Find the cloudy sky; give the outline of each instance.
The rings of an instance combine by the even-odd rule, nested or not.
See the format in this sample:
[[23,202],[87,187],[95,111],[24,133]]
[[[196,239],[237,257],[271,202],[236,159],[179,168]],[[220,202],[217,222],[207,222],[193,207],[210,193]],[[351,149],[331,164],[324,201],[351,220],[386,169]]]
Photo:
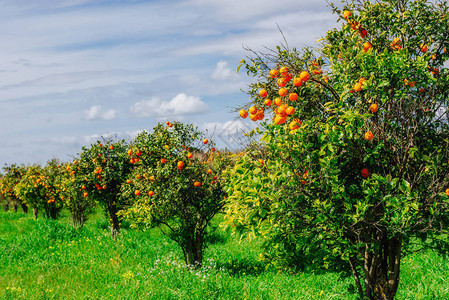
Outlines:
[[247,55],[242,45],[246,45],[255,50],[263,50],[263,46],[273,47],[283,41],[276,24],[281,28],[291,46],[315,45],[315,41],[335,26],[336,16],[331,14],[325,0],[286,0],[281,2],[270,0],[249,1],[241,0],[185,0],[179,1],[107,0],[0,0],[0,129],[0,163],[43,163],[54,157],[66,161],[100,136],[111,135],[129,139],[141,130],[150,129],[159,122],[178,120],[194,123],[215,136],[220,146],[226,144],[220,136],[225,128],[235,133],[246,128],[250,121],[240,122],[231,109],[247,101],[247,95],[241,91],[251,79],[243,73],[237,75],[235,71],[239,61]]

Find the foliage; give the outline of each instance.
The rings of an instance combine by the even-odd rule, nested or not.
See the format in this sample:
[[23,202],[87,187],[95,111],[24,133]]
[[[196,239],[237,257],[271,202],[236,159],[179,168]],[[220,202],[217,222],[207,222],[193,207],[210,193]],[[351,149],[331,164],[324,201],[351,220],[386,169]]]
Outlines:
[[[108,218],[110,223],[112,236],[116,235],[120,228],[120,221],[116,213],[122,208],[123,203],[120,194],[120,188],[122,183],[131,170],[132,164],[130,163],[126,154],[126,142],[122,140],[115,142],[111,140],[105,140],[102,142],[98,141],[90,145],[90,147],[83,147],[78,159],[69,164],[66,168],[70,175],[70,181],[67,185],[71,193],[69,205],[71,206],[73,214],[74,222],[81,226],[86,217],[84,212],[92,207],[93,203],[97,203],[102,207]],[[80,192],[82,192],[82,197],[87,199],[80,198]]]
[[215,150],[210,142],[204,139],[204,135],[192,126],[176,122],[165,126],[160,124],[154,128],[152,132],[142,131],[130,145],[129,155],[136,165],[126,182],[122,187],[122,193],[125,198],[135,199],[130,206],[121,213],[125,218],[130,220],[134,226],[150,227],[163,225],[171,239],[177,242],[182,249],[186,263],[192,265],[201,265],[203,256],[203,250],[210,220],[219,212],[223,205],[225,196],[220,178],[221,171],[230,161],[226,155]]
[[[446,254],[449,249],[447,241],[449,200],[445,192],[449,185],[448,165],[449,157],[449,130],[448,113],[449,72],[443,63],[448,61],[449,8],[446,2],[439,2],[435,5],[422,1],[386,1],[357,3],[347,2],[343,12],[332,4],[333,11],[341,15],[342,26],[327,33],[319,50],[305,49],[301,51],[283,46],[268,54],[255,54],[250,62],[241,61],[248,73],[259,77],[249,90],[254,111],[274,112],[273,124],[264,124],[266,155],[276,162],[267,161],[267,171],[242,177],[254,168],[244,160],[230,172],[229,222],[237,223],[235,228],[245,226],[255,232],[265,230],[264,235],[278,243],[279,230],[287,243],[293,242],[294,249],[310,254],[310,262],[326,266],[345,263],[352,272],[360,296],[372,299],[392,299],[397,291],[401,258],[406,254],[415,238],[421,239],[424,247],[433,247]],[[256,194],[266,195],[265,206],[247,205],[248,192],[238,186],[241,179],[240,185]],[[274,215],[288,215],[277,223],[270,223]],[[277,183],[278,170],[284,170]],[[269,167],[281,164],[281,168]],[[264,194],[265,189],[274,190]],[[267,103],[266,98],[275,99]]]
[[36,219],[38,210],[43,210],[47,218],[57,219],[58,215],[63,207],[63,202],[61,198],[61,188],[60,190],[61,174],[62,171],[57,160],[50,160],[44,168],[37,164],[27,166],[19,183],[14,186],[14,191],[17,196],[29,206],[35,210],[34,212]]
[[26,211],[26,205],[19,200],[14,192],[14,186],[20,181],[24,171],[24,166],[13,164],[9,165],[5,165],[2,169],[5,171],[5,175],[1,178],[0,185],[0,193],[4,196],[7,203],[7,207],[12,206],[15,212],[19,203],[22,204],[22,208]]

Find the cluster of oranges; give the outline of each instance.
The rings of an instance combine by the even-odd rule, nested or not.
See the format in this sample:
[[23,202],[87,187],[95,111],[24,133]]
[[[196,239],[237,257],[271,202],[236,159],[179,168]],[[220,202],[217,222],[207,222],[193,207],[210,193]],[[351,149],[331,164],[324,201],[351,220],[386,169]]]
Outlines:
[[[278,69],[273,69],[269,71],[269,77],[276,79],[277,91],[270,94],[274,96],[274,100],[268,97],[269,93],[264,87],[258,93],[259,97],[262,98],[265,107],[274,111],[273,123],[280,125],[286,123],[288,117],[295,115],[295,108],[290,104],[299,99],[299,95],[293,90],[296,88],[301,86],[310,79],[310,75],[307,71],[303,71],[297,76],[293,77],[288,68],[284,66]],[[245,109],[239,110],[239,116],[243,118],[249,117],[252,121],[262,120],[265,116],[265,108],[261,107],[251,106],[247,112]],[[298,129],[302,122],[298,119],[294,119],[290,122],[289,126],[291,130]],[[312,63],[314,67],[313,74],[323,74],[321,68],[317,62]]]

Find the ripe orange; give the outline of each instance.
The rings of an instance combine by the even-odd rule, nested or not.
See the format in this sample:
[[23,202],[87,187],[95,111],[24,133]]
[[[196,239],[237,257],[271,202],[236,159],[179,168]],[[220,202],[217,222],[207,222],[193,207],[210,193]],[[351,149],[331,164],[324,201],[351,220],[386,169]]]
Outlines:
[[378,106],[376,103],[372,103],[374,104],[371,104],[369,109],[372,113],[376,113],[377,112],[379,107]]
[[370,175],[370,173],[368,169],[365,168],[361,170],[361,174],[363,178],[368,178]]
[[110,145],[109,149],[112,150],[114,149],[113,145]]
[[306,71],[302,71],[300,74],[300,80],[301,78],[302,82],[305,82],[309,80],[310,78],[310,74]]
[[104,185],[103,184],[102,189],[106,190],[104,189],[107,189],[107,187],[108,186]]
[[397,50],[402,48],[401,43],[401,42],[400,38],[394,38],[390,45],[393,49]]
[[212,174],[212,169],[208,169],[207,172],[208,174]]
[[448,197],[449,196],[449,188],[445,190],[445,193]]
[[289,96],[289,100],[292,101],[296,101],[299,97],[297,93],[290,93]]
[[133,193],[137,196],[139,196],[141,194],[140,190],[137,190]]
[[187,152],[187,158],[191,159],[193,156],[193,154],[189,152],[188,154]]
[[279,73],[276,69],[272,69],[271,71],[270,69],[269,76],[272,78],[274,78],[278,77]]
[[286,78],[279,78],[277,81],[277,85],[280,87],[285,87],[287,84],[287,80],[284,79]]
[[266,97],[268,93],[267,94],[267,90],[263,89],[262,88],[259,92],[259,96],[263,98],[265,98]]
[[287,95],[288,94],[288,90],[284,88],[280,88],[278,92],[279,96],[283,97]]
[[293,85],[296,86],[301,86],[303,82],[301,78],[297,77],[295,77],[293,81]]
[[248,116],[248,112],[245,110],[243,109],[239,111],[239,116],[242,118],[246,118]]
[[274,119],[274,122],[279,125],[284,124],[286,121],[286,117],[278,116],[277,115]]
[[351,12],[347,10],[345,10],[344,12],[343,10],[342,16],[344,19],[348,19],[351,15]]
[[126,183],[130,184],[131,182],[131,180],[129,179],[125,181],[127,182]]
[[255,106],[251,106],[253,107],[250,107],[249,112],[251,114],[256,114],[257,112],[257,108]]
[[203,144],[207,144],[208,143],[208,139],[204,139],[203,142]]
[[270,99],[266,99],[264,102],[264,105],[269,106],[273,105],[272,104],[272,101]]
[[362,90],[362,84],[359,82],[358,82],[354,85],[353,90],[357,92],[358,92]]
[[262,166],[264,163],[265,162],[261,159],[258,159],[258,161]]
[[163,164],[167,163],[166,162],[166,159],[164,158],[163,158],[159,161]]
[[274,102],[276,106],[281,106],[283,103],[282,99],[278,97],[274,99]]
[[373,133],[369,131],[364,134],[364,138],[369,141],[371,141],[373,138]]
[[257,114],[250,114],[249,116],[250,120],[255,121],[257,121],[259,118]]
[[372,47],[371,43],[367,42],[366,41],[363,45],[363,51],[366,52],[370,49],[372,49]]
[[84,197],[87,197],[88,195],[87,191],[86,193],[85,191],[83,194]]
[[131,155],[133,151],[131,149],[127,151],[128,155]]
[[84,186],[83,184],[82,189],[85,190],[86,188],[85,184]]
[[287,67],[283,66],[284,67],[281,67],[279,71],[281,75],[282,76],[284,77],[288,74],[289,70]]
[[295,110],[296,109],[292,106],[290,106],[285,110],[287,114],[287,115],[291,115],[294,114]]
[[184,165],[184,164],[182,161],[178,161],[177,166],[178,169],[181,170],[183,169]]
[[428,48],[429,47],[425,44],[421,44],[421,46],[420,47],[422,52],[425,53],[427,52]]
[[195,181],[194,184],[195,187],[200,187],[201,186],[201,182],[197,181]]
[[290,130],[294,130],[299,128],[300,126],[299,127],[300,123],[295,119],[291,122],[290,121],[289,128]]
[[150,197],[154,195],[154,192],[153,191],[149,191],[148,194]]

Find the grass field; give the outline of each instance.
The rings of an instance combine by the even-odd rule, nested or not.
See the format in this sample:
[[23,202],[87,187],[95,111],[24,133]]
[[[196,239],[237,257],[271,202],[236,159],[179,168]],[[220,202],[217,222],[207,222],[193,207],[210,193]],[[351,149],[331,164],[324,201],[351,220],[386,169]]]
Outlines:
[[[297,274],[280,273],[268,268],[258,260],[259,251],[257,242],[241,243],[229,233],[217,230],[212,239],[213,244],[206,250],[204,268],[194,271],[185,268],[181,253],[176,244],[155,229],[145,232],[124,228],[121,235],[115,240],[110,237],[106,222],[100,212],[92,216],[81,230],[73,230],[67,212],[57,221],[43,219],[33,220],[32,215],[1,211],[0,216],[0,299],[358,299],[349,291],[353,289],[353,278],[342,278],[336,273],[315,274],[308,272]],[[449,259],[443,259],[431,251],[407,257],[403,260],[400,287],[397,299],[449,299]]]

